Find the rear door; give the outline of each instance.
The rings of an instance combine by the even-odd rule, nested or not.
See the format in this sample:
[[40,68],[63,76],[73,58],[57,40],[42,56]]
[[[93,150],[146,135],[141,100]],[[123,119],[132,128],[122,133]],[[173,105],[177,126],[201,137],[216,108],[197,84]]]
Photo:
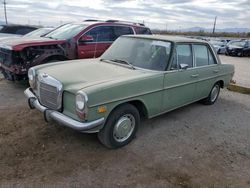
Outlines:
[[197,90],[196,95],[197,99],[206,98],[209,94],[211,89],[215,83],[217,78],[220,73],[220,67],[217,63],[216,59],[213,53],[212,54],[212,50],[208,45],[204,44],[193,44],[194,59],[196,70],[197,68],[198,73],[198,77]]

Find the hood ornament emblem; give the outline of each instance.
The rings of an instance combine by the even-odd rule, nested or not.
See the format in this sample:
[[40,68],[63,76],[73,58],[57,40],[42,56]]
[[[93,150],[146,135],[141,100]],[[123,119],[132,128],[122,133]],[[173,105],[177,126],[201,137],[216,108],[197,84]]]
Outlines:
[[43,78],[47,78],[48,76],[48,74],[47,73],[43,73],[42,76]]

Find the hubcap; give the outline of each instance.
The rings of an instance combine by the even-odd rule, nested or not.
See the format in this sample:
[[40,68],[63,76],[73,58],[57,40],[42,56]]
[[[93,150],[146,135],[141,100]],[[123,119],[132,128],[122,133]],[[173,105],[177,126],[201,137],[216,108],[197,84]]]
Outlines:
[[215,85],[212,90],[211,93],[211,101],[213,102],[217,99],[219,92],[219,86],[217,85]]
[[126,114],[119,118],[119,119],[116,123],[114,127],[113,134],[113,138],[118,142],[122,142],[128,139],[131,135],[132,134],[135,127],[135,120],[134,116],[130,114]]

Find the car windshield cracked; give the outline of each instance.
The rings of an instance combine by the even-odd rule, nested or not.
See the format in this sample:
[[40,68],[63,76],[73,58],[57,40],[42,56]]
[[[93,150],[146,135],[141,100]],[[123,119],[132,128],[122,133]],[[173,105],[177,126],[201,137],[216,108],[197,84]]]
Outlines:
[[136,67],[151,70],[161,71],[165,71],[168,63],[171,51],[171,43],[166,41],[150,40],[142,38],[141,39],[137,38],[135,41],[133,38],[124,36],[117,39],[111,47],[102,55],[101,60],[107,60],[119,63],[130,65],[134,69]]

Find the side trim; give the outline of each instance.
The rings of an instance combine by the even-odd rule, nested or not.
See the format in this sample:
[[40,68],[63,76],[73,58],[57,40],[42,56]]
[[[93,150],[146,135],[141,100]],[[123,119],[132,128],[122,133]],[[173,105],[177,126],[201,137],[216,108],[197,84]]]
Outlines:
[[215,75],[217,76],[206,78],[207,79],[198,80],[194,82],[189,82],[182,84],[172,86],[159,89],[152,91],[142,93],[135,95],[134,95],[127,97],[117,99],[108,101],[104,103],[100,103],[88,106],[90,107],[88,108],[96,107],[102,105],[110,104],[111,103],[120,101],[129,99],[134,98],[145,95],[154,93],[170,89],[183,86],[186,85],[192,84],[204,81],[205,80],[206,80],[219,77],[226,75],[228,75],[226,72],[225,74]]

